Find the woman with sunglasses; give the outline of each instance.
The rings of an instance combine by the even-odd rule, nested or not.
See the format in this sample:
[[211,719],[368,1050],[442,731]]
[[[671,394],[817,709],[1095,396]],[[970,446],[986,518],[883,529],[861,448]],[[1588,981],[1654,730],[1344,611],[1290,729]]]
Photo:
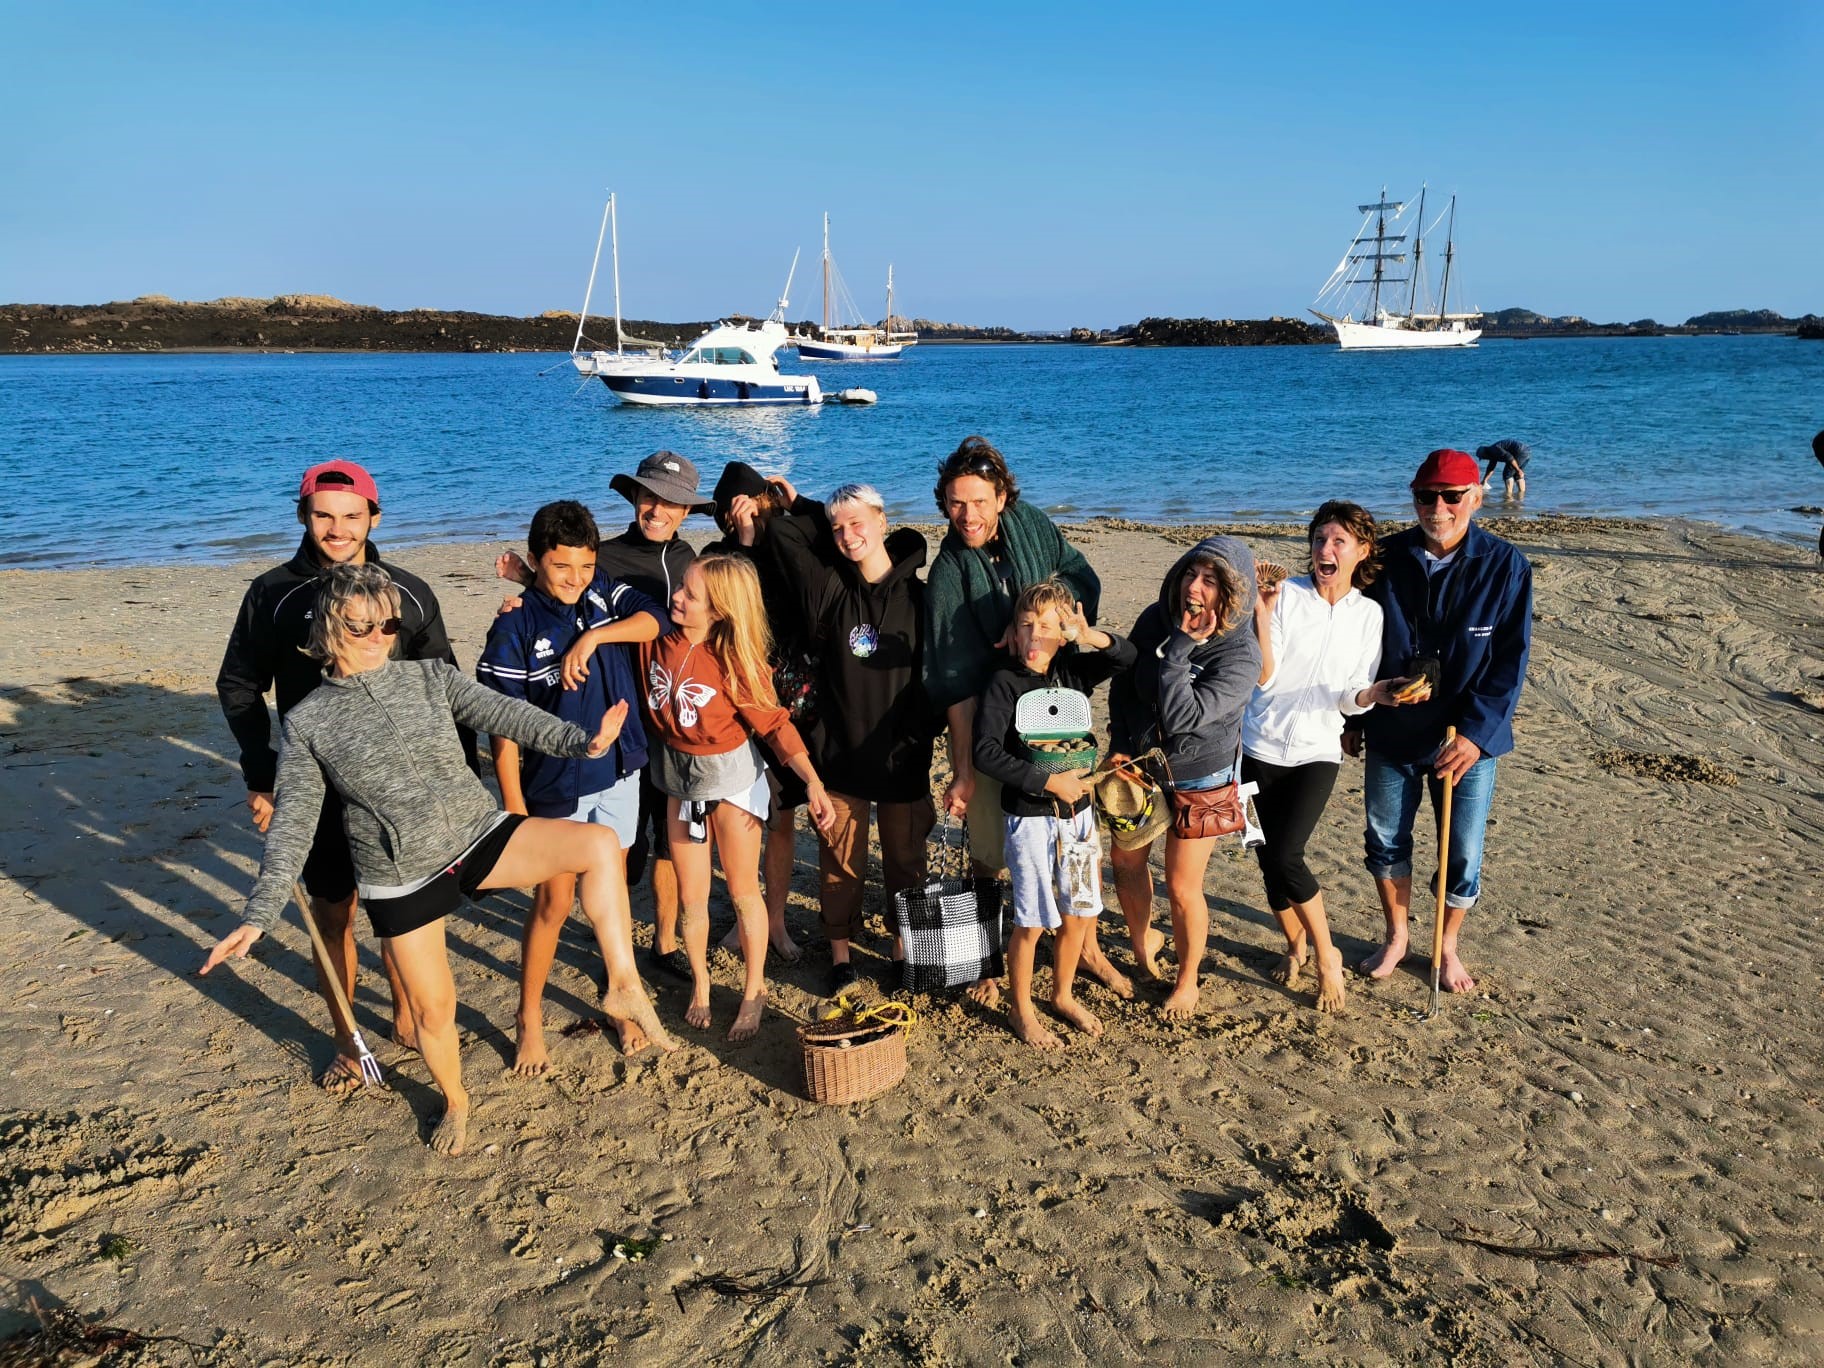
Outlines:
[[481,889],[528,887],[562,874],[574,875],[607,969],[608,987],[600,1003],[629,1053],[651,1044],[670,1051],[676,1044],[661,1028],[635,969],[627,892],[618,845],[608,828],[506,814],[467,766],[458,723],[551,756],[600,756],[612,745],[626,716],[625,701],[608,710],[594,736],[525,702],[507,698],[441,662],[393,659],[400,626],[399,594],[386,571],[377,565],[351,564],[330,569],[318,594],[307,652],[325,665],[323,684],[292,709],[284,721],[275,802],[258,880],[246,903],[243,924],[215,945],[200,972],[246,952],[276,923],[304,863],[328,786],[339,794],[362,903],[399,971],[417,1025],[420,1051],[447,1105],[429,1143],[438,1153],[460,1154],[465,1147],[470,1103],[462,1082],[453,982],[444,942],[445,918]]
[[1375,980],[1391,975],[1407,954],[1413,867],[1413,824],[1423,794],[1438,808],[1444,782],[1454,785],[1440,981],[1451,992],[1468,992],[1476,985],[1459,954],[1458,935],[1467,912],[1479,898],[1485,828],[1494,793],[1496,759],[1514,748],[1513,722],[1529,656],[1532,600],[1530,563],[1512,544],[1471,524],[1482,503],[1481,467],[1466,451],[1442,449],[1429,453],[1411,482],[1417,525],[1383,541],[1380,576],[1366,593],[1382,610],[1382,672],[1403,676],[1425,675],[1433,682],[1431,695],[1396,709],[1376,707],[1358,720],[1364,750],[1365,863],[1376,883],[1386,926],[1386,943],[1358,966]]

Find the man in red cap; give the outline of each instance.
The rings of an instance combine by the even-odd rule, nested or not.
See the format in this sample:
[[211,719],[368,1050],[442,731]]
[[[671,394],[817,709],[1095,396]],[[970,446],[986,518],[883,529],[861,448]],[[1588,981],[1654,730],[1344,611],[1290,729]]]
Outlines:
[[[320,664],[304,654],[320,580],[334,564],[383,562],[368,536],[381,519],[379,492],[371,474],[351,461],[335,460],[307,469],[300,484],[295,515],[306,531],[294,557],[253,580],[244,596],[216,681],[218,696],[237,744],[254,827],[264,833],[273,815],[277,757],[264,693],[275,688],[279,719],[321,682]],[[357,881],[343,830],[341,805],[332,792],[325,800],[315,839],[302,879],[337,973],[351,1002],[354,998],[356,957],[353,924]],[[401,616],[397,650],[399,658],[455,661],[434,594],[423,581],[387,561],[385,566],[400,592]],[[357,1052],[335,1012],[327,982],[318,983],[330,1007],[337,1041],[337,1055],[319,1081],[328,1090],[341,1093],[361,1086]],[[391,960],[385,962],[393,993],[394,1041],[415,1049],[416,1030]],[[463,735],[473,765],[473,735]]]
[[1496,758],[1514,748],[1513,720],[1530,652],[1531,567],[1513,545],[1472,525],[1482,501],[1481,468],[1472,455],[1447,448],[1429,454],[1411,483],[1418,525],[1383,540],[1381,573],[1366,592],[1383,612],[1382,675],[1393,677],[1427,675],[1431,695],[1399,708],[1373,709],[1355,719],[1365,751],[1366,865],[1374,877],[1385,917],[1387,941],[1358,967],[1372,978],[1386,978],[1406,957],[1413,868],[1413,827],[1422,791],[1429,788],[1435,814],[1445,781],[1454,783],[1441,983],[1454,993],[1475,987],[1457,946],[1462,921],[1479,896],[1485,825],[1494,792]]

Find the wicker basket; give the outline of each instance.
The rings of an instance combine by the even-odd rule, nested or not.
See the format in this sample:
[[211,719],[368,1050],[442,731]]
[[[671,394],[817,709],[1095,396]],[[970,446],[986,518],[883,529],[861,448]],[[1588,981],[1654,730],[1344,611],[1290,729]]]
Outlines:
[[799,1027],[797,1033],[802,1047],[806,1094],[815,1103],[841,1105],[866,1100],[891,1089],[904,1078],[907,1066],[904,1026],[857,1020],[852,1014],[846,1013]]

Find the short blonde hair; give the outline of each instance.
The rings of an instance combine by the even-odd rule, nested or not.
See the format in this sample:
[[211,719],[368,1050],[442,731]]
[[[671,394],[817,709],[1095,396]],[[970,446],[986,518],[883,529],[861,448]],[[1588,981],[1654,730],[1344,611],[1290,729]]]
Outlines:
[[885,507],[883,497],[873,485],[865,483],[847,483],[835,488],[826,501],[826,510],[832,510],[841,505],[853,503],[863,506],[884,517]]
[[[337,650],[348,640],[346,628],[350,618],[350,607],[359,602],[369,605],[370,616],[377,620],[399,617],[401,609],[400,595],[388,572],[379,565],[346,564],[332,567],[319,588],[308,639],[302,650],[310,657],[324,663],[333,662]],[[396,650],[400,641],[395,635],[392,646]]]
[[1049,609],[1057,612],[1062,620],[1075,610],[1077,599],[1071,588],[1055,575],[1025,587],[1016,601],[1013,612],[1015,618],[1024,613],[1038,615]]

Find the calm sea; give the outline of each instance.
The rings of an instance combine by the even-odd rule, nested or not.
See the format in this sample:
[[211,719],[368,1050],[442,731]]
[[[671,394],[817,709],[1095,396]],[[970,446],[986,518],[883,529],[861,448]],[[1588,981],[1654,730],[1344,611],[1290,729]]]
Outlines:
[[881,396],[873,408],[707,411],[635,409],[615,404],[599,381],[579,382],[562,358],[534,355],[316,355],[0,357],[0,562],[9,567],[222,560],[281,555],[297,542],[291,499],[303,467],[339,455],[361,460],[377,475],[386,505],[383,545],[450,539],[519,540],[539,503],[566,496],[589,502],[607,528],[623,526],[624,508],[607,479],[662,446],[692,457],[711,483],[724,460],[741,458],[817,494],[850,479],[874,482],[900,517],[931,521],[933,466],[962,436],[980,432],[1006,451],[1029,497],[1060,514],[1199,520],[1305,515],[1327,497],[1351,497],[1382,513],[1406,511],[1405,481],[1427,450],[1518,437],[1534,447],[1526,512],[1681,515],[1796,540],[1816,536],[1816,521],[1791,510],[1824,501],[1824,473],[1809,455],[1810,436],[1824,425],[1824,345],[1773,336],[1493,342],[1456,354],[1345,354],[1327,347],[1126,350],[1065,346],[920,346],[899,364],[811,366],[826,391],[866,384]]

